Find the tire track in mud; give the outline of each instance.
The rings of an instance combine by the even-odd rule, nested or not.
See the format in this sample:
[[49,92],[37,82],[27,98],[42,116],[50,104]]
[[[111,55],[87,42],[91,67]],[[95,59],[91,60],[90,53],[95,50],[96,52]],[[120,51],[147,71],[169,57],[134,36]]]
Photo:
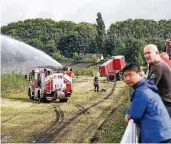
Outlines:
[[46,141],[47,136],[48,136],[55,132],[56,128],[62,123],[63,123],[64,118],[64,114],[62,110],[61,111],[60,107],[53,106],[54,111],[56,115],[56,119],[55,120],[50,126],[37,136],[33,137],[30,141],[34,143],[34,142],[38,143],[36,142],[41,140],[42,141]]
[[[55,111],[56,115],[56,120],[52,123],[50,127],[49,127],[40,134],[38,136],[34,136],[30,141],[29,139],[29,143],[49,143],[53,141],[54,137],[55,137],[65,128],[72,123],[75,119],[84,114],[88,113],[88,109],[89,110],[94,107],[108,99],[114,92],[116,87],[116,82],[115,82],[112,88],[111,92],[102,99],[96,102],[90,106],[86,108],[85,108],[80,105],[77,105],[75,106],[80,108],[79,112],[69,119],[64,121],[59,121],[60,118],[61,116],[62,115],[57,113],[62,113],[63,115],[63,113],[58,106],[58,109],[60,109]],[[59,118],[57,118],[58,116]]]
[[[80,111],[84,111],[85,109],[84,107],[79,104],[78,104],[76,105],[75,105]],[[87,112],[83,113],[85,112],[82,113],[85,114],[89,114],[88,110]]]
[[[129,97],[128,97],[124,99],[123,99],[121,103],[120,101],[120,104],[113,109],[108,116],[109,118],[110,116],[115,114],[115,111],[117,114],[117,110],[121,107],[119,106],[125,105],[122,103],[125,102],[127,100],[129,100]],[[91,143],[95,144],[99,143],[99,135],[98,137],[96,131],[92,136],[92,138],[88,140],[90,141],[87,143]],[[103,128],[102,127],[107,120],[108,119],[104,120],[104,122],[99,126],[97,130],[99,131]]]
[[[82,136],[84,137],[82,137],[78,140],[73,143],[80,143],[85,142],[83,141],[87,138],[85,137],[91,136],[86,132],[89,132],[91,128],[91,130],[96,130],[100,129],[101,125],[102,126],[106,119],[104,119],[102,123],[99,124],[98,120],[99,122],[103,116],[106,112],[106,111],[110,111],[109,115],[108,113],[107,116],[111,116],[110,115],[115,113],[115,112],[120,106],[121,105],[122,105],[124,101],[128,100],[128,97],[124,99],[118,103],[118,104],[111,108],[109,105],[97,118],[96,117],[97,121],[92,123],[86,130],[82,132]],[[118,98],[113,100],[117,101],[122,97],[118,97],[118,95],[121,95],[125,94],[127,90],[125,90],[120,94],[120,93],[116,95],[115,94],[115,98]],[[91,140],[90,138],[90,143],[94,143],[97,141],[94,139],[95,134],[91,134],[94,135],[91,137],[93,137]],[[111,110],[112,108],[112,112]]]

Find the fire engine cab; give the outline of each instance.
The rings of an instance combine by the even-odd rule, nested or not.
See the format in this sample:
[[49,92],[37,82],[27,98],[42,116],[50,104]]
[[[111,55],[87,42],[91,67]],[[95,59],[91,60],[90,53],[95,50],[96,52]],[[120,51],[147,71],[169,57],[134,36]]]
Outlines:
[[29,74],[29,81],[28,96],[32,99],[37,99],[41,102],[45,101],[49,99],[54,100],[59,99],[60,102],[67,102],[69,96],[71,95],[72,91],[72,69],[68,67],[51,67],[45,66],[47,67],[42,67],[34,68]]

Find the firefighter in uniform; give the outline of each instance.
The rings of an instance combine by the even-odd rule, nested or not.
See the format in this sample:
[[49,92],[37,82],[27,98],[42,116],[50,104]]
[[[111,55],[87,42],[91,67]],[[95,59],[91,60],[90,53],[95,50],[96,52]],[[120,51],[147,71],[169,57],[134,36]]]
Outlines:
[[97,91],[98,93],[99,89],[99,81],[97,76],[95,76],[94,81],[94,91],[96,92]]

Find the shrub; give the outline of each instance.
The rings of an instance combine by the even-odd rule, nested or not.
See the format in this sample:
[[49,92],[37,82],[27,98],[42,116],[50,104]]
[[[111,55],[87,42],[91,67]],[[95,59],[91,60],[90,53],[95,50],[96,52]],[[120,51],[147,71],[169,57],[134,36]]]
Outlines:
[[1,76],[1,92],[4,93],[4,92],[6,93],[14,91],[18,91],[16,92],[21,91],[19,92],[24,91],[26,90],[28,85],[28,80],[27,82],[24,78],[24,74],[17,74],[13,72],[5,74],[3,74]]
[[54,59],[59,60],[67,60],[67,58],[65,58],[62,54],[61,56],[60,52],[56,51],[58,52],[53,53],[52,55]]
[[91,62],[91,59],[90,58],[86,58],[85,57],[84,62],[89,62],[87,63]]
[[97,74],[97,70],[96,70],[92,68],[76,68],[72,70],[74,71],[73,72],[75,76],[95,76]]

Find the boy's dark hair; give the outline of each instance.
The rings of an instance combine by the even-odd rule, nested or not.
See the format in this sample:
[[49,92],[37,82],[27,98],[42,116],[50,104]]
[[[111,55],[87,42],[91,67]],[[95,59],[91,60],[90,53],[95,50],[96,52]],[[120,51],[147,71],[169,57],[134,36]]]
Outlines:
[[140,66],[136,64],[132,63],[130,64],[129,64],[123,69],[123,73],[127,71],[133,71],[137,72],[137,73],[141,71],[140,68]]

